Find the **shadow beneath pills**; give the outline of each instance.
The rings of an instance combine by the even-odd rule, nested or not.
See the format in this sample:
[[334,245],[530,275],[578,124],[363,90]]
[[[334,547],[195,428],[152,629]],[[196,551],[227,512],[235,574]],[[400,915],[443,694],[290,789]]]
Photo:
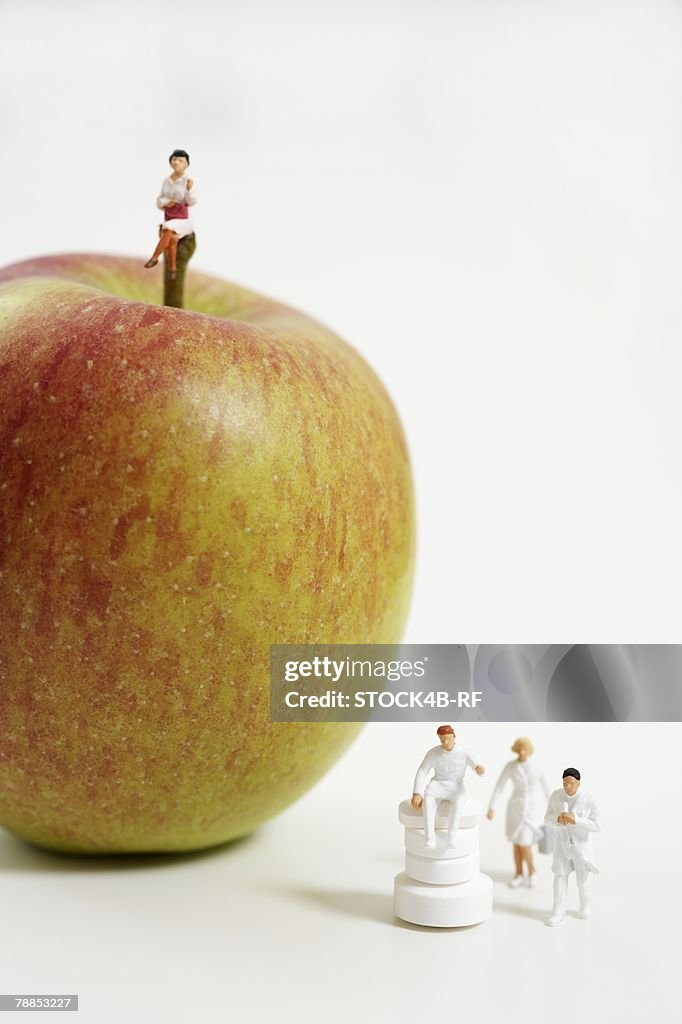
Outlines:
[[394,916],[392,921],[393,925],[403,930],[424,933],[436,933],[440,934],[447,933],[465,933],[471,931],[477,931],[487,923],[484,921],[479,923],[466,926],[449,927],[420,925],[411,923]]
[[324,890],[291,890],[291,894],[298,900],[303,900],[323,908],[366,920],[372,920],[385,925],[411,931],[439,933],[448,932],[465,932],[481,927],[476,925],[447,928],[417,925],[402,920],[395,915],[392,895],[354,891]]
[[316,889],[292,889],[287,892],[296,898],[326,909],[334,911],[348,916],[376,921],[382,924],[394,924],[396,920],[393,911],[393,901],[392,896],[385,894],[357,891],[330,890]]
[[124,871],[174,868],[197,861],[220,857],[257,841],[257,835],[253,834],[220,845],[192,851],[108,854],[74,854],[50,851],[26,842],[0,828],[0,872],[69,873],[100,873]]

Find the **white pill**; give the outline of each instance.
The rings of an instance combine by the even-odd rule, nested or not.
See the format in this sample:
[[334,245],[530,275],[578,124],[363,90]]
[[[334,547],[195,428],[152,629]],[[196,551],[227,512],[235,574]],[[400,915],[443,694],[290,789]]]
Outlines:
[[492,879],[484,874],[478,874],[473,880],[457,885],[430,885],[412,880],[404,872],[396,876],[394,886],[394,908],[396,916],[405,921],[418,925],[441,928],[470,926],[487,920],[492,915],[493,891]]
[[[399,805],[399,820],[402,825],[412,828],[423,828],[423,808],[415,811],[409,800],[403,800]],[[459,827],[464,829],[472,827],[478,824],[482,811],[482,807],[479,801],[467,798],[462,811]],[[450,806],[449,801],[441,801],[437,808],[436,817],[436,829],[447,829]]]
[[430,884],[445,885],[457,884],[471,880],[477,875],[480,869],[480,857],[478,851],[465,856],[448,859],[436,859],[419,856],[406,851],[405,860],[405,873],[412,879]]
[[440,831],[435,833],[435,849],[426,849],[424,831],[420,829],[405,828],[405,846],[407,851],[416,855],[432,859],[449,859],[466,856],[479,849],[479,830],[477,826],[472,828],[463,829],[457,831],[454,847],[449,846],[448,833]]

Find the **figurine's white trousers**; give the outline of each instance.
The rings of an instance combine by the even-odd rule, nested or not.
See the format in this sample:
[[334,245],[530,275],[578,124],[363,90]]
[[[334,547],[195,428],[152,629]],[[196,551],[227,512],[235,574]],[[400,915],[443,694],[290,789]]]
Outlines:
[[426,841],[432,840],[435,835],[435,819],[437,806],[441,800],[450,800],[450,810],[448,822],[448,832],[451,838],[454,838],[458,827],[466,795],[465,787],[462,782],[447,783],[433,779],[426,788],[424,795],[424,829]]
[[[553,890],[554,900],[552,914],[553,917],[564,918],[566,911],[566,903],[569,874],[557,875],[554,876],[554,885]],[[580,911],[584,911],[588,909],[588,900],[586,888],[589,872],[582,872],[576,872],[576,878],[579,897],[579,907]]]

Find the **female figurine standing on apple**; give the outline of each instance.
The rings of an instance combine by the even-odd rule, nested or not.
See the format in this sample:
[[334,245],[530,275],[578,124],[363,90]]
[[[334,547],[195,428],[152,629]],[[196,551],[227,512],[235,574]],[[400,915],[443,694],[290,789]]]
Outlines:
[[159,242],[151,258],[146,262],[145,267],[150,268],[156,266],[161,253],[168,249],[168,266],[170,279],[174,281],[177,275],[176,266],[177,247],[179,239],[193,233],[194,228],[188,216],[188,208],[196,203],[196,197],[192,191],[194,182],[186,173],[189,163],[189,155],[185,150],[175,149],[168,160],[173,170],[172,174],[163,180],[160,194],[156,200],[157,208],[164,210],[164,222]]

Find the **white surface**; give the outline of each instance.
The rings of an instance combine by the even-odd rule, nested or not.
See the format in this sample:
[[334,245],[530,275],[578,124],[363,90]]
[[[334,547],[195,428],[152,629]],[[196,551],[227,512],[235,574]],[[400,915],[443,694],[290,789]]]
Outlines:
[[[570,916],[554,931],[542,925],[552,906],[551,858],[537,856],[537,889],[508,890],[514,860],[501,821],[481,822],[481,867],[495,882],[493,918],[479,929],[434,934],[394,922],[392,880],[404,867],[403,830],[396,820],[396,802],[409,794],[416,766],[432,738],[429,725],[370,725],[325,780],[294,807],[244,842],[196,856],[98,861],[58,857],[31,850],[0,832],[0,973],[3,991],[78,992],[82,998],[79,1024],[162,1021],[172,1024],[223,1019],[228,998],[231,1018],[250,1023],[272,1021],[273,1005],[282,1009],[283,1019],[311,1023],[347,1024],[349,1019],[407,1022],[424,1016],[424,992],[440,993],[444,975],[457,987],[456,1013],[479,1023],[540,1024],[550,1015],[554,1024],[610,1020],[638,1024],[655,1010],[660,1021],[676,1020],[679,936],[682,896],[679,880],[679,726],[630,724],[468,725],[465,733],[491,774],[477,781],[486,797],[516,735],[529,734],[552,782],[569,763],[575,763],[603,808],[602,832],[594,838],[601,875],[590,879],[593,916],[588,922]],[[573,878],[569,892],[569,911],[578,906]]]
[[434,885],[452,885],[471,880],[478,872],[480,868],[480,859],[478,849],[469,855],[443,859],[437,859],[420,856],[406,851],[405,856],[405,873],[414,880]]
[[405,849],[418,855],[434,859],[447,859],[457,856],[466,856],[478,848],[478,825],[474,827],[462,830],[458,830],[454,849],[449,845],[448,834],[442,831],[435,834],[435,847],[431,849],[425,848],[425,839],[423,830],[407,828],[404,830],[405,836]]
[[[509,0],[217,3],[4,0],[0,38],[0,94],[3,99],[3,254],[6,262],[62,250],[147,255],[156,235],[155,196],[173,147],[188,148],[198,186],[196,267],[235,280],[300,307],[333,326],[365,354],[391,391],[403,417],[415,470],[419,519],[418,574],[407,641],[448,643],[474,639],[671,642],[680,639],[680,320],[682,312],[682,120],[681,7],[663,0]],[[212,853],[167,860],[75,861],[30,850],[0,832],[0,976],[4,992],[80,992],[80,1022],[272,1021],[422,1020],[442,1012],[442,977],[452,979],[452,1012],[476,1022],[632,1022],[676,1019],[680,914],[678,797],[680,726],[468,726],[468,739],[488,768],[479,792],[487,794],[515,736],[528,731],[548,771],[578,761],[604,812],[603,832],[594,842],[602,874],[592,881],[593,918],[550,931],[540,924],[552,903],[548,858],[541,858],[537,890],[506,890],[512,858],[500,821],[481,822],[483,869],[495,879],[495,914],[485,926],[463,933],[430,933],[393,923],[391,885],[405,853],[395,813],[433,736],[424,726],[372,726],[314,792],[247,841]]]
[[394,909],[397,917],[409,923],[427,927],[446,928],[461,928],[479,924],[489,919],[492,912],[493,894],[493,881],[486,874],[479,874],[472,880],[456,885],[444,885],[432,886],[417,882],[404,873],[399,873],[394,880]]
[[[408,799],[400,802],[398,814],[399,822],[407,828],[423,828],[423,809],[415,810],[411,805],[411,801]],[[482,814],[482,808],[479,801],[467,799],[460,818],[459,829],[470,828],[477,824]],[[447,829],[450,806],[450,801],[441,801],[436,811],[435,825],[436,829]]]

